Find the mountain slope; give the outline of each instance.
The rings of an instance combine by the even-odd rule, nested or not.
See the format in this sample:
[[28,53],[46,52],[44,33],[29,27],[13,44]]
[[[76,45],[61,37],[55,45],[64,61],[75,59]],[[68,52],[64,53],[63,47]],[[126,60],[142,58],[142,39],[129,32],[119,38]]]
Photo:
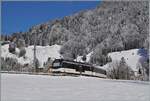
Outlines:
[[65,58],[74,59],[79,55],[83,55],[88,53],[94,50],[101,49],[105,49],[114,51],[119,50],[125,50],[138,48],[143,47],[144,42],[148,35],[149,16],[149,5],[148,1],[112,1],[106,2],[108,1],[102,1],[101,4],[94,9],[82,11],[74,14],[74,15],[63,17],[65,18],[53,20],[46,23],[40,24],[29,29],[29,31],[24,33],[14,33],[12,36],[25,39],[26,44],[31,45],[35,44],[31,41],[35,39],[35,37],[34,33],[36,33],[37,39],[37,44],[40,45],[52,45],[57,44],[62,45],[61,53]]
[[116,61],[120,61],[123,56],[128,66],[129,65],[133,70],[134,71],[138,71],[137,64],[138,66],[139,60],[142,56],[141,57],[138,53],[139,49],[132,49],[132,50],[117,52],[110,53],[108,54],[112,59],[113,61],[118,60]]
[[[131,69],[135,72],[137,72],[139,68],[138,67],[139,63],[140,65],[140,59],[144,58],[145,57],[149,55],[147,53],[146,56],[139,54],[139,50],[141,49],[130,49],[132,50],[128,50],[116,52],[112,52],[108,53],[108,57],[109,55],[111,57],[112,61],[120,61],[123,56],[125,60],[125,62],[126,62],[128,66],[130,66]],[[95,66],[99,67],[100,68],[106,69],[109,68],[109,63],[107,63],[107,64],[103,66],[99,66],[95,64]],[[86,55],[87,59],[86,62],[89,62],[90,60],[90,56],[91,56],[93,52],[90,52],[90,53]],[[82,56],[78,56],[77,59],[74,60],[81,62],[85,62],[82,60]]]

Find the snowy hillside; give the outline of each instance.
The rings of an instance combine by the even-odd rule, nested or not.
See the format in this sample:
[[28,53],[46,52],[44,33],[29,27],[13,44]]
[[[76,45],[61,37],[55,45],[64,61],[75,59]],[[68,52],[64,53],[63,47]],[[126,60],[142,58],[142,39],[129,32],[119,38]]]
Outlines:
[[[42,67],[44,62],[46,62],[49,57],[53,58],[52,59],[56,58],[60,58],[61,56],[59,53],[60,47],[62,46],[57,45],[54,45],[50,46],[39,46],[35,47],[37,48],[36,54],[37,52],[37,57],[40,63],[40,67]],[[29,63],[29,64],[33,62],[33,52],[34,46],[30,46],[25,48],[26,50],[26,56],[25,54],[26,58],[25,59],[22,57],[19,58],[17,55],[18,54],[15,54],[9,53],[8,47],[10,46],[7,44],[5,45],[3,45],[2,48],[2,52],[1,56],[5,58],[6,57],[10,57],[15,58],[19,61],[18,62],[22,64]],[[19,53],[19,49],[17,48],[16,47],[16,52]]]
[[64,76],[66,77],[58,76],[59,77],[53,76],[47,76],[35,75],[15,74],[2,74],[1,79],[2,88],[1,91],[1,100],[4,101],[149,101],[149,86],[148,82],[127,81],[119,80],[109,80],[96,78],[88,77],[74,77]]
[[113,61],[117,60],[120,61],[123,56],[125,60],[128,65],[135,71],[137,71],[137,64],[139,63],[139,59],[142,57],[138,54],[138,50],[140,49],[131,49],[133,50],[129,50],[117,52],[108,53],[110,54],[107,55],[111,57]]
[[[123,56],[125,60],[128,65],[135,71],[137,71],[137,65],[139,62],[139,60],[142,56],[139,54],[138,53],[139,49],[132,49],[130,50],[123,51],[117,52],[113,52],[108,54],[108,57],[109,55],[112,59],[112,61],[116,61],[116,60],[120,61]],[[87,63],[90,59],[90,57],[93,52],[90,52],[90,53],[86,55],[87,59],[86,61]],[[105,69],[108,68],[108,64],[110,63],[105,64],[107,65],[101,66],[97,66],[97,67]],[[83,61],[82,60],[82,56],[78,56],[77,59],[77,61],[81,62],[85,62]]]
[[[133,50],[128,50],[124,51],[116,52],[109,53],[108,56],[110,56],[112,59],[112,61],[118,60],[119,62],[123,56],[124,57],[126,61],[127,64],[135,71],[137,71],[137,65],[141,56],[142,55],[138,54],[139,49],[131,49]],[[49,57],[53,58],[51,59],[60,58],[61,56],[59,52],[61,47],[62,46],[57,45],[53,45],[51,46],[37,46],[37,57],[40,63],[40,67],[42,67],[44,62],[46,62]],[[8,48],[9,47],[8,44],[7,45],[3,45],[2,48],[2,52],[1,56],[4,57],[10,57],[15,58],[17,59],[19,63],[23,64],[27,63],[31,64],[33,60],[33,50],[34,46],[32,46],[26,47],[26,56],[25,54],[26,58],[25,59],[22,57],[19,58],[18,56],[11,53],[9,53]],[[90,57],[93,52],[90,52],[90,53],[86,55],[86,62],[89,62],[90,61]],[[75,58],[75,61],[84,62],[82,59],[82,56],[78,56],[76,60]],[[108,64],[107,64],[102,67],[98,66],[98,67],[103,68],[107,68],[108,66]],[[17,53],[19,53],[19,49],[18,48],[16,49]]]

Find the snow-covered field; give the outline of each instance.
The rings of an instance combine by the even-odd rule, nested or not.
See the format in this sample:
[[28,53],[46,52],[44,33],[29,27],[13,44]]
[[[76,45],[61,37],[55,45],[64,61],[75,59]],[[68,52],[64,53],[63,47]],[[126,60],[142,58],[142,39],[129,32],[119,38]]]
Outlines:
[[17,74],[1,74],[1,88],[2,86],[1,93],[1,101],[150,101],[149,94],[150,96],[150,91],[148,82],[126,81],[109,80],[97,78],[87,77],[73,77],[65,76],[67,77],[59,76],[45,76],[37,75]]

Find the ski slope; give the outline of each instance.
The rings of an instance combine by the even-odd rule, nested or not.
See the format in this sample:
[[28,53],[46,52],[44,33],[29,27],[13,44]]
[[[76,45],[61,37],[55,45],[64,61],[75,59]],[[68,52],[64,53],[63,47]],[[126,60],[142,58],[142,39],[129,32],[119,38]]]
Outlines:
[[66,77],[60,76],[33,75],[21,74],[1,74],[1,101],[150,101],[149,96],[149,91],[150,91],[148,82],[144,82],[140,81],[136,82],[137,81],[122,81],[101,79],[99,78],[86,77],[80,76],[82,77],[74,77],[64,76]]
[[[37,59],[39,60],[40,66],[41,67],[43,67],[44,61],[45,63],[50,56],[52,59],[59,58],[62,56],[60,55],[59,51],[61,47],[60,45],[55,45],[57,44],[50,46],[36,46],[36,50],[37,48],[36,53]],[[33,53],[34,46],[30,46],[25,48],[26,50],[26,55],[25,53],[26,58],[25,59],[22,57],[18,57],[18,55],[16,54],[9,53],[9,49],[8,51],[9,45],[7,44],[5,45],[4,45],[1,47],[2,51],[1,49],[2,53],[1,56],[5,58],[7,57],[11,57],[17,59],[19,63],[24,64],[29,63],[29,64],[33,63],[33,57],[34,57],[33,55],[34,51]],[[19,53],[19,49],[17,48],[16,48],[16,53],[20,54]]]

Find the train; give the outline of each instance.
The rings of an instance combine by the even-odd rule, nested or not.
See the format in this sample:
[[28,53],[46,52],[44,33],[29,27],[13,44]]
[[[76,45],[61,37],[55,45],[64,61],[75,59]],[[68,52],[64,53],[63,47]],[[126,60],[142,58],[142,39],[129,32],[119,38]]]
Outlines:
[[51,63],[53,64],[49,67],[48,71],[54,74],[61,74],[70,75],[74,75],[78,76],[76,75],[90,76],[95,77],[106,78],[106,70],[102,69],[103,68],[99,68],[97,67],[92,65],[92,64],[80,62],[73,61],[69,60],[60,59],[56,59]]

